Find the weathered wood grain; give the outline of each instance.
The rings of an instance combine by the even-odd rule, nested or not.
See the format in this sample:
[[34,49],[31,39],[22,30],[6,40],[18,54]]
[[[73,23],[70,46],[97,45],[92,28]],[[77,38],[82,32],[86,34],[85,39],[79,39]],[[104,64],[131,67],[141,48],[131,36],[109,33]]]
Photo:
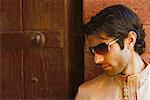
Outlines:
[[[0,97],[2,100],[11,99],[15,99],[20,100],[23,98],[24,94],[23,77],[23,63],[22,59],[23,53],[22,55],[23,51],[20,49],[21,50],[16,50],[10,49],[4,50],[0,49]],[[21,11],[20,0],[0,0],[0,32],[21,31],[22,27],[21,15]],[[15,41],[13,41],[11,42],[15,43]]]

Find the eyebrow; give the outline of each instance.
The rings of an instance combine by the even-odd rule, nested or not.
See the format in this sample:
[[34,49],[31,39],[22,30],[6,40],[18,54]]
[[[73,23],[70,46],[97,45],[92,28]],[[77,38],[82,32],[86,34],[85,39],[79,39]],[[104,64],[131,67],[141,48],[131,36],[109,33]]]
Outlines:
[[[99,44],[101,44],[101,43],[97,43],[93,44],[90,43],[89,47],[94,47]],[[100,38],[104,40],[108,40],[109,39],[104,38]],[[101,42],[104,43],[106,42]]]
[[109,38],[103,37],[97,37],[97,39],[109,40]]
[[97,35],[96,38],[97,39],[109,40],[111,38],[108,38],[112,36],[105,37],[107,36],[105,36]]

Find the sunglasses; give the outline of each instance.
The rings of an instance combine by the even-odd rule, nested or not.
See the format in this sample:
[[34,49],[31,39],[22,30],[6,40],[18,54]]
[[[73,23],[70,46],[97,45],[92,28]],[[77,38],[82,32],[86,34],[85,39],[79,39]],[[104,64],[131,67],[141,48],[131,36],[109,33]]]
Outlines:
[[111,45],[120,39],[120,37],[116,39],[109,43],[102,43],[97,45],[93,47],[91,47],[89,48],[92,54],[94,55],[94,53],[101,54],[99,55],[104,55],[108,53],[110,49],[110,45]]

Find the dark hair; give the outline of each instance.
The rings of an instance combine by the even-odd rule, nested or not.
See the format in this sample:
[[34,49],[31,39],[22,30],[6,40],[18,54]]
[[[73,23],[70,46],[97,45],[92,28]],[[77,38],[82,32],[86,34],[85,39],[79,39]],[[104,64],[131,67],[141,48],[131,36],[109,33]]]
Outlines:
[[145,43],[144,39],[146,35],[145,30],[144,32],[143,26],[140,22],[139,17],[132,11],[127,7],[123,5],[114,5],[109,7],[108,7],[101,11],[97,14],[91,18],[90,22],[84,25],[84,28],[85,34],[89,35],[93,34],[104,33],[109,34],[113,37],[116,38],[122,36],[122,39],[118,40],[120,41],[117,41],[120,46],[121,49],[125,48],[124,47],[124,42],[123,42],[126,37],[127,37],[129,32],[132,31],[133,31],[137,34],[137,38],[136,42],[134,46],[135,50],[138,54],[142,54],[144,52],[145,48]]

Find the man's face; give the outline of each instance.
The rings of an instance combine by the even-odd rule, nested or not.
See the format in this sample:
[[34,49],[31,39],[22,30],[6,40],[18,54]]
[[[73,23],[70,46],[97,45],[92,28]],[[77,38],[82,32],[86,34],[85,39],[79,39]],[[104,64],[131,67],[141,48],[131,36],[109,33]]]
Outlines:
[[[107,47],[109,48],[109,49],[107,53],[103,54],[99,54],[98,52],[94,52],[94,63],[96,64],[100,64],[103,71],[107,73],[105,74],[112,75],[110,76],[116,75],[123,72],[127,67],[128,64],[131,57],[131,54],[128,48],[124,44],[124,48],[125,49],[121,50],[118,43],[116,42],[115,42]],[[89,43],[89,47],[93,47],[99,44],[104,43],[109,43],[113,41],[114,39],[110,36],[106,34],[102,33],[101,34],[93,35],[89,35],[88,38]]]

